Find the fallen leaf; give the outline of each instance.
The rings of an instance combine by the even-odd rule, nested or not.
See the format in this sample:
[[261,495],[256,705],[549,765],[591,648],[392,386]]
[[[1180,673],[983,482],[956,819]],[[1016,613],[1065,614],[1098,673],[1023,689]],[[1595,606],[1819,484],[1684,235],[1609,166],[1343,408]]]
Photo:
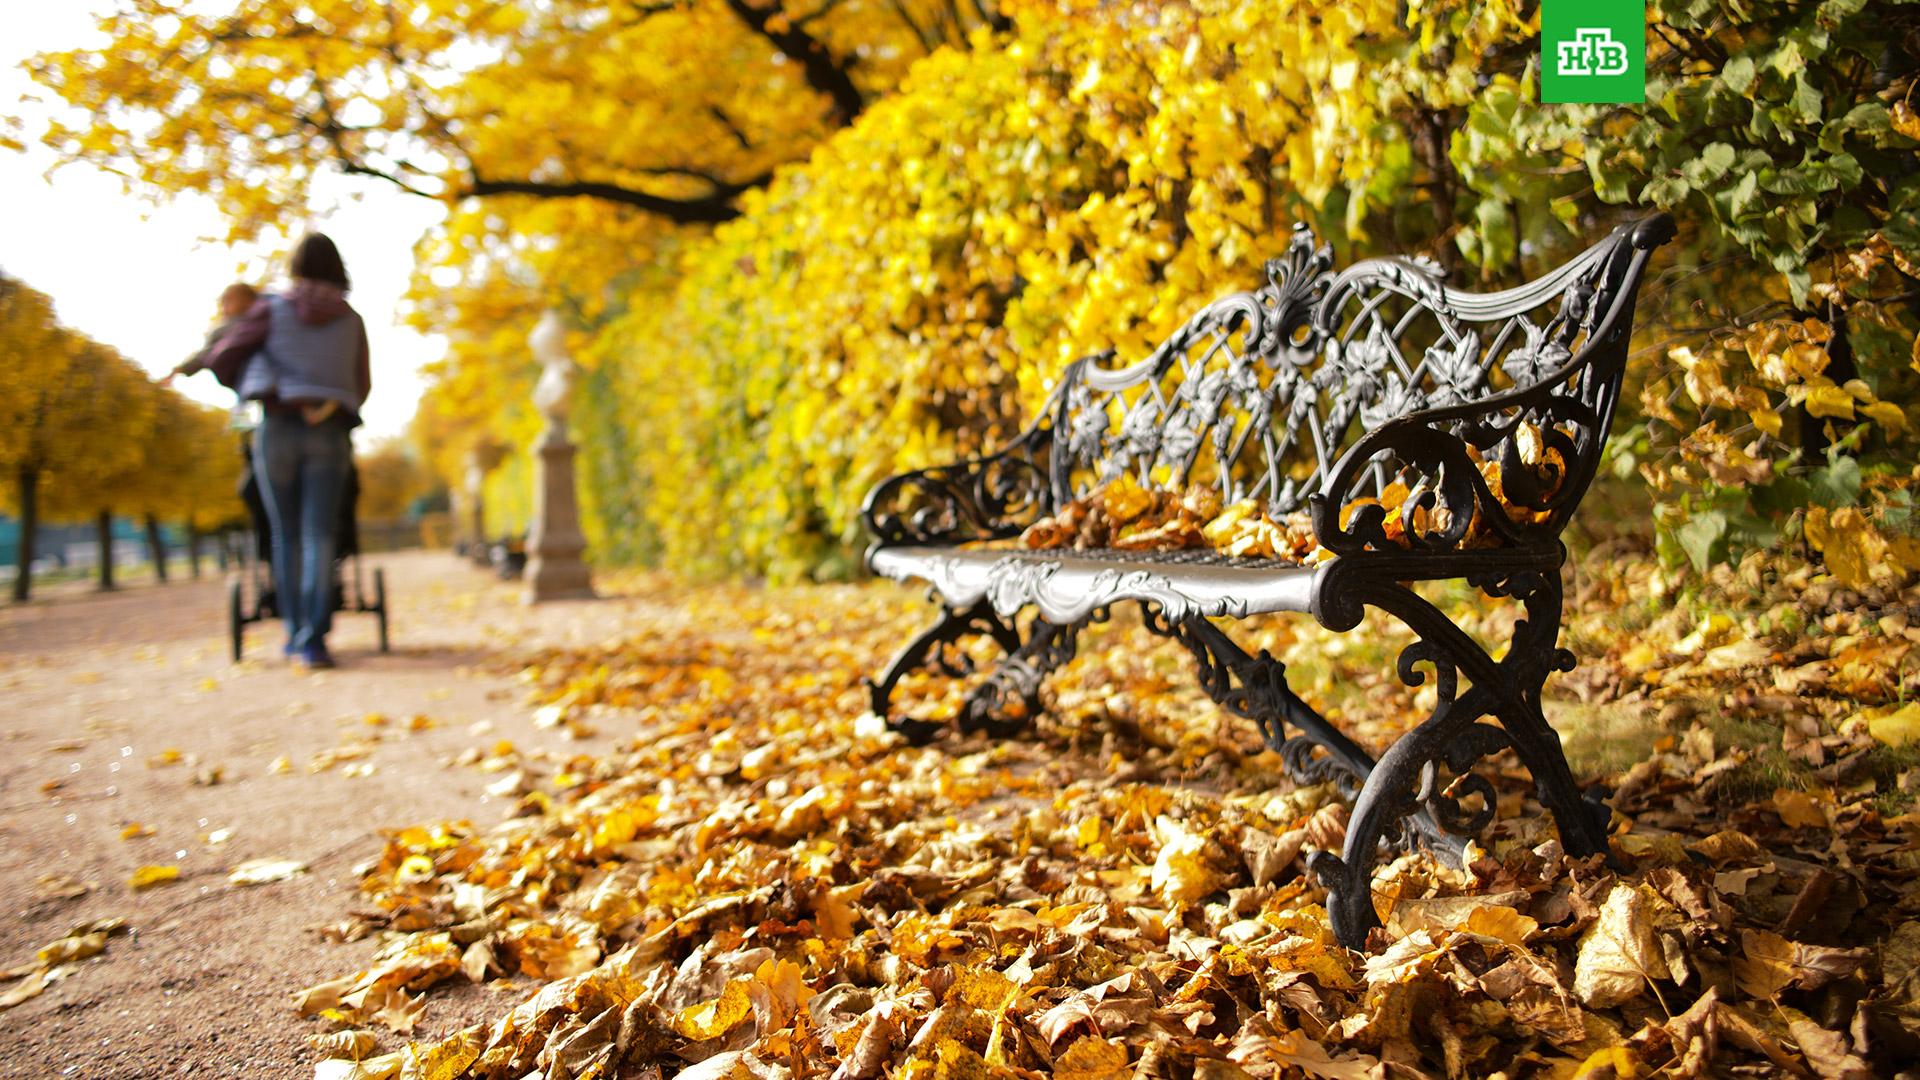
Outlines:
[[134,891],[143,891],[152,887],[177,880],[180,875],[179,867],[172,865],[145,865],[138,868],[131,877],[129,884]]
[[244,862],[233,868],[228,877],[229,883],[236,886],[251,886],[283,881],[305,871],[306,864],[298,860],[274,858],[257,858]]
[[1625,1003],[1645,991],[1651,981],[1671,978],[1654,926],[1653,905],[1662,901],[1639,888],[1623,883],[1615,883],[1601,906],[1598,919],[1581,937],[1575,965],[1574,993],[1588,1007],[1611,1007]]
[[1054,1080],[1128,1080],[1133,1074],[1126,1047],[1121,1042],[1090,1035],[1076,1039],[1054,1063]]
[[1920,702],[1912,702],[1889,714],[1868,719],[1867,727],[1872,737],[1880,742],[1897,747],[1920,741]]
[[308,1044],[325,1058],[339,1058],[358,1061],[372,1055],[377,1047],[378,1037],[371,1031],[356,1029],[306,1036]]

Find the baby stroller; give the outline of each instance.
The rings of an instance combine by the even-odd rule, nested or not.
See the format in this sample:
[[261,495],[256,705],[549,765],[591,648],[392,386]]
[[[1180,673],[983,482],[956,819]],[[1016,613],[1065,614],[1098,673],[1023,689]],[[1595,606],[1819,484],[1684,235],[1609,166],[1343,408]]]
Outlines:
[[[248,624],[278,618],[276,586],[272,574],[270,526],[261,492],[253,474],[250,439],[242,437],[241,444],[244,466],[239,494],[248,511],[255,542],[242,545],[242,568],[229,588],[231,655],[236,664],[243,658],[245,628]],[[383,569],[376,567],[371,570],[371,593],[362,577],[355,510],[359,488],[357,471],[350,462],[337,528],[332,590],[335,611],[376,615],[379,652],[389,653],[387,606]]]

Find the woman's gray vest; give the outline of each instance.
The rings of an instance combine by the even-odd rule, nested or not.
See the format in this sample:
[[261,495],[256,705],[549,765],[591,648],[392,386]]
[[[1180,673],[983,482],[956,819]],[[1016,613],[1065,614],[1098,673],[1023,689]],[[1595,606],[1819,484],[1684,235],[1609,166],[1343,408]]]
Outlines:
[[364,402],[356,378],[363,329],[360,317],[350,310],[323,324],[314,325],[302,322],[292,301],[282,296],[268,296],[270,324],[266,341],[248,362],[237,393],[244,400],[273,396],[288,400],[332,400],[357,414]]

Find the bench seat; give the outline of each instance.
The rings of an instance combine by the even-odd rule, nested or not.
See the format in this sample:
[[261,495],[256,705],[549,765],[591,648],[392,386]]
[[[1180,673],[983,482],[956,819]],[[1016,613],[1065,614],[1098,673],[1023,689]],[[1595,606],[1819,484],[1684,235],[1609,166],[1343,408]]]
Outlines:
[[909,545],[875,550],[869,564],[875,573],[899,581],[926,581],[949,607],[967,608],[984,598],[1005,618],[1032,606],[1048,622],[1064,625],[1080,622],[1096,610],[1121,601],[1151,602],[1174,616],[1235,617],[1277,612],[1308,613],[1316,569],[1271,558],[1237,558],[1199,549],[1166,552],[1113,549],[1020,550]]

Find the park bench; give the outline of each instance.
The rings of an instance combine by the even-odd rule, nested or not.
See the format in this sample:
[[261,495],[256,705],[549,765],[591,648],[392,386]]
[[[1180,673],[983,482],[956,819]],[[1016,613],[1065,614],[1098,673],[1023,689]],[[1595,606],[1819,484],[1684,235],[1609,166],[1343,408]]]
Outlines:
[[[1565,549],[1558,538],[1596,472],[1622,383],[1638,287],[1651,251],[1674,235],[1673,221],[1664,214],[1624,225],[1564,266],[1516,289],[1480,295],[1445,286],[1439,267],[1426,259],[1374,258],[1334,273],[1331,251],[1298,226],[1284,255],[1267,263],[1265,286],[1211,303],[1144,360],[1116,367],[1110,352],[1073,361],[1032,426],[990,455],[889,477],[870,492],[863,513],[875,540],[866,560],[876,574],[927,583],[943,611],[870,685],[872,712],[916,742],[931,737],[943,724],[894,714],[892,695],[912,672],[968,680],[956,723],[962,730],[1009,734],[1039,712],[1042,677],[1074,656],[1077,632],[1121,602],[1138,602],[1146,628],[1183,644],[1197,661],[1201,685],[1219,705],[1255,721],[1294,779],[1335,784],[1353,803],[1343,852],[1311,855],[1339,940],[1358,949],[1379,921],[1370,895],[1374,864],[1383,853],[1414,842],[1455,857],[1494,818],[1494,790],[1473,764],[1508,747],[1518,754],[1571,855],[1605,852],[1610,810],[1579,789],[1540,704],[1548,675],[1573,668],[1573,655],[1558,647]],[[1399,657],[1398,676],[1410,687],[1433,677],[1438,705],[1376,759],[1288,688],[1282,663],[1265,652],[1250,656],[1217,622],[1265,613],[1307,613],[1333,632],[1355,629],[1369,606],[1391,613],[1417,636]],[[1315,551],[1298,562],[1200,549],[1025,549],[1015,540],[1114,485],[1217,492],[1223,504],[1258,498],[1272,518],[1310,519]],[[1505,651],[1497,656],[1416,591],[1415,583],[1455,579],[1524,608]],[[991,669],[974,661],[983,647],[1004,655]]]

